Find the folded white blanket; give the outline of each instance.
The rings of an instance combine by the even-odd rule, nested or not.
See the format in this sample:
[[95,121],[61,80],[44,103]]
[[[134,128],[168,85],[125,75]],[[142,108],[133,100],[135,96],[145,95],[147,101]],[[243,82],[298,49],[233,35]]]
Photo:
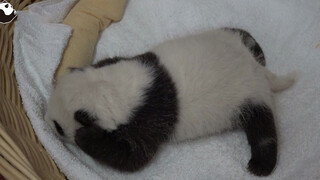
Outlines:
[[[97,46],[95,61],[108,57],[135,55],[144,52],[153,46],[165,40],[175,37],[221,27],[233,27],[242,28],[251,33],[264,50],[268,68],[277,74],[283,74],[294,69],[299,70],[301,76],[297,84],[289,90],[276,95],[278,133],[279,137],[279,161],[273,174],[265,179],[320,179],[320,120],[319,116],[320,108],[320,33],[320,1],[279,0],[221,0],[135,0],[128,3],[124,17],[122,21],[112,25],[103,32]],[[45,114],[47,101],[52,88],[51,79],[71,33],[71,28],[65,25],[59,24],[76,0],[51,0],[31,5],[29,12],[19,12],[14,31],[14,52],[16,75],[24,106],[36,133],[39,139],[61,169],[69,179],[207,179],[257,179],[246,171],[246,166],[250,156],[249,148],[245,135],[240,130],[176,145],[172,144],[163,146],[157,157],[142,171],[131,174],[120,173],[96,162],[74,146],[61,143],[43,119]]]

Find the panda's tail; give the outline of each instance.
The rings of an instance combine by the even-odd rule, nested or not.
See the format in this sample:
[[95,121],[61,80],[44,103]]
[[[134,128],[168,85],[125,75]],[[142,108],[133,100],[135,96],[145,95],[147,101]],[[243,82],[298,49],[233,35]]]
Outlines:
[[269,70],[265,68],[264,69],[265,75],[269,82],[270,87],[273,92],[280,92],[284,90],[285,90],[290,87],[297,81],[298,77],[298,73],[297,71],[293,71],[288,73],[285,75],[277,75],[273,73]]

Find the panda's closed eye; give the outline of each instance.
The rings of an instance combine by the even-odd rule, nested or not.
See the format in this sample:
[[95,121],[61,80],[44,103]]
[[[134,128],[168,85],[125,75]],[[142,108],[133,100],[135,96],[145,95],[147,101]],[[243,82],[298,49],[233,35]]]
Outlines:
[[55,127],[58,133],[62,136],[64,136],[64,132],[62,128],[59,124],[60,123],[58,123],[54,120],[53,120]]
[[7,4],[6,3],[5,8],[8,8],[10,6]]

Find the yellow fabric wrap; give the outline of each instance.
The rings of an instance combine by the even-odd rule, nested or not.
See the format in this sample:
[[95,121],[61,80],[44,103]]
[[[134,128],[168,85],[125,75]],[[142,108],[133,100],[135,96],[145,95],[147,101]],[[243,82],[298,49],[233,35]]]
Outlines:
[[65,50],[59,65],[55,73],[55,80],[59,80],[63,75],[70,72],[70,67],[79,68],[91,64],[93,60],[93,55],[100,31],[105,29],[107,27],[114,21],[118,21],[122,18],[125,6],[126,0],[80,0],[72,9],[66,17],[63,23],[72,27],[73,31]]

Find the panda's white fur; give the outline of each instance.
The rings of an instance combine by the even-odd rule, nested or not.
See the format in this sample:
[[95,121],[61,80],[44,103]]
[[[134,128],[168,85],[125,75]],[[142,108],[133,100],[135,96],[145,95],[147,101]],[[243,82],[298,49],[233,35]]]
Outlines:
[[255,101],[264,102],[271,107],[273,107],[270,88],[264,72],[265,68],[256,62],[252,55],[242,43],[239,35],[223,31],[214,31],[166,42],[157,47],[153,50],[159,57],[160,61],[163,63],[170,73],[176,85],[178,92],[180,111],[179,120],[173,137],[177,140],[182,140],[215,133],[231,128],[233,123],[231,120],[236,111],[239,107],[247,98]]
[[[151,51],[157,55],[172,77],[178,91],[180,111],[179,120],[173,135],[173,140],[183,140],[219,132],[231,128],[233,124],[230,120],[239,106],[247,99],[266,103],[269,107],[273,107],[270,85],[277,81],[275,88],[285,89],[293,84],[295,76],[279,77],[284,79],[279,83],[278,78],[256,62],[254,58],[243,44],[238,34],[219,30],[215,30],[198,35],[194,35],[164,42]],[[84,72],[79,70],[64,76],[57,84],[51,96],[46,117],[47,122],[55,129],[52,120],[57,121],[65,131],[67,139],[73,142],[76,129],[80,127],[79,123],[74,120],[74,112],[79,109],[85,109],[97,116],[100,121],[96,122],[105,129],[114,130],[119,124],[125,124],[133,108],[143,102],[143,89],[150,85],[152,71],[141,64],[134,61],[120,62],[114,65],[96,69],[88,66]]]
[[[171,40],[161,44],[151,50],[155,55],[161,65],[166,70],[156,76],[167,73],[173,82],[176,93],[178,111],[177,116],[177,121],[170,136],[172,141],[181,141],[217,133],[231,128],[240,123],[237,119],[242,119],[242,124],[247,134],[250,145],[254,148],[258,147],[263,148],[252,151],[268,153],[266,155],[254,153],[249,164],[249,170],[256,175],[268,175],[275,166],[277,150],[276,145],[276,135],[272,113],[274,109],[273,92],[284,90],[294,84],[295,78],[293,74],[279,77],[274,74],[258,63],[248,49],[243,43],[239,33],[222,30],[214,30],[212,31]],[[89,66],[66,75],[58,81],[49,101],[46,121],[55,129],[54,120],[60,125],[64,132],[62,138],[74,144],[76,133],[83,125],[75,120],[75,111],[82,110],[88,112],[92,119],[96,119],[95,125],[107,132],[113,132],[123,125],[129,124],[128,119],[137,113],[137,108],[145,104],[146,89],[153,87],[156,80],[154,68],[134,60],[140,57],[134,57],[127,61],[119,61],[113,64],[99,67]],[[112,166],[121,170],[132,171],[140,168],[150,159],[159,145],[152,146],[144,143],[148,141],[150,135],[146,134],[145,140],[136,136],[138,143],[131,139],[125,141],[128,145],[119,145],[113,144],[122,142],[121,137],[113,143],[110,139],[105,140],[116,146],[110,148],[116,153],[119,146],[119,158],[124,162],[114,162],[111,156],[108,161],[107,155],[102,155],[104,150],[92,149],[91,155],[97,159],[102,158]],[[120,151],[128,152],[122,148],[133,145],[133,150],[140,144],[144,153],[137,152],[137,156],[141,156],[139,164]],[[254,118],[260,118],[264,125],[258,122],[257,127],[262,130],[254,128]],[[95,138],[96,130],[88,128],[86,133]],[[84,151],[87,142],[92,143],[91,137],[81,136],[85,139]],[[104,131],[96,137],[108,136]],[[150,154],[146,149],[148,146],[153,150]],[[255,137],[255,133],[259,133],[262,137]],[[117,136],[111,133],[111,139]],[[99,146],[105,142],[99,143],[95,146]],[[126,136],[129,134],[121,130]],[[109,144],[103,148],[108,149]],[[172,115],[168,115],[169,120]],[[146,129],[148,134],[150,129]],[[271,142],[267,144],[262,142]]]
[[95,69],[89,66],[84,73],[79,70],[67,75],[60,80],[50,98],[48,106],[48,110],[45,118],[55,130],[53,120],[57,121],[63,128],[65,134],[62,138],[74,143],[75,130],[79,128],[80,124],[74,120],[74,112],[80,109],[84,109],[90,112],[99,118],[98,125],[107,130],[114,130],[121,124],[127,123],[128,118],[133,108],[142,103],[143,99],[143,89],[148,87],[152,80],[150,76],[152,70],[145,68],[135,61],[129,62],[120,62],[110,67]]

